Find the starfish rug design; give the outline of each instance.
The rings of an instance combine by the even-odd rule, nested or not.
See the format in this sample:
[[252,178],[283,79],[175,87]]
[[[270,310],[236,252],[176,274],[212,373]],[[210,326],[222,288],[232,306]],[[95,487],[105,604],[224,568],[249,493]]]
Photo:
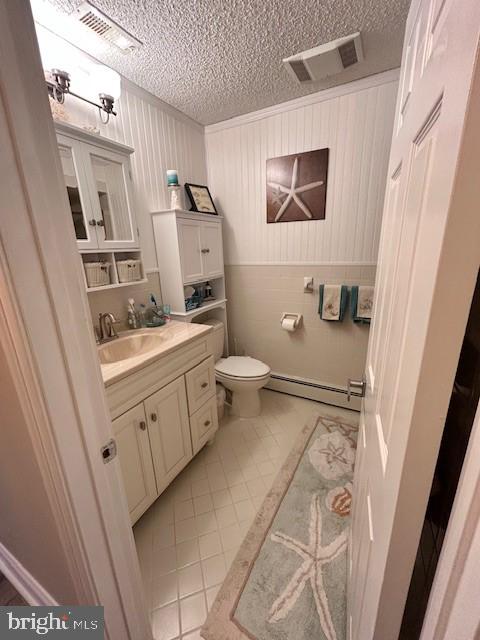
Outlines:
[[317,611],[322,629],[328,640],[338,640],[331,616],[323,582],[323,567],[334,560],[346,549],[347,541],[346,530],[342,531],[339,536],[327,545],[322,546],[322,513],[319,494],[312,497],[310,510],[309,541],[306,545],[301,541],[280,532],[271,534],[271,540],[279,543],[298,554],[303,561],[301,565],[294,574],[282,593],[272,605],[268,622],[273,623],[285,618],[295,605],[307,584],[311,585]]
[[347,640],[347,553],[352,501],[353,466],[358,425],[329,414],[314,416],[301,431],[254,520],[213,605],[202,631],[202,637],[207,640]]
[[281,219],[281,218],[292,201],[294,201],[308,219],[312,219],[313,217],[311,212],[298,195],[300,194],[309,191],[324,184],[324,181],[315,181],[301,186],[297,186],[299,157],[296,157],[294,162],[292,174],[291,183],[289,187],[283,185],[276,182],[267,182],[268,186],[275,190],[274,195],[274,202],[279,204],[281,201],[281,194],[286,194],[286,198],[275,216],[275,222]]

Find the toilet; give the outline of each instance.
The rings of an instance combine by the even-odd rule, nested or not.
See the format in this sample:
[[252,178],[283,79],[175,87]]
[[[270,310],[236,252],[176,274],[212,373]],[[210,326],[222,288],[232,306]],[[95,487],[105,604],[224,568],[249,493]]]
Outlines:
[[245,418],[258,416],[261,412],[260,389],[266,385],[270,377],[270,368],[264,363],[256,359],[246,356],[230,356],[226,358],[222,358],[224,343],[224,326],[221,321],[212,319],[204,322],[213,327],[213,345],[215,361],[215,370],[216,380],[232,393],[232,404],[230,414]]

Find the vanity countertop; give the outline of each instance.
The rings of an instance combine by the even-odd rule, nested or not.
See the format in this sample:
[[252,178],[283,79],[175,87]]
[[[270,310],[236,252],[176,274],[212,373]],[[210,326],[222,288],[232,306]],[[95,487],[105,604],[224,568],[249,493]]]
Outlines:
[[188,344],[198,338],[207,334],[214,329],[209,325],[188,323],[171,320],[161,327],[121,332],[118,339],[99,345],[99,351],[105,349],[123,339],[135,336],[160,336],[163,340],[158,344],[141,353],[113,362],[101,363],[101,370],[104,383],[106,388],[121,379],[132,374],[173,351]]

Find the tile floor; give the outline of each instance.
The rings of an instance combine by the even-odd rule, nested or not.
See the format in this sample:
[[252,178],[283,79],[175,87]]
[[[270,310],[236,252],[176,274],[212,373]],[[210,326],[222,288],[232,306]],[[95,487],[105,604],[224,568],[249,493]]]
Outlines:
[[199,640],[201,627],[241,543],[276,474],[289,451],[298,433],[313,413],[341,416],[355,420],[358,414],[315,402],[262,389],[262,415],[256,418],[242,419],[226,416],[222,421],[213,446],[205,448],[197,455],[135,525],[134,532],[147,601],[151,611],[154,640]]

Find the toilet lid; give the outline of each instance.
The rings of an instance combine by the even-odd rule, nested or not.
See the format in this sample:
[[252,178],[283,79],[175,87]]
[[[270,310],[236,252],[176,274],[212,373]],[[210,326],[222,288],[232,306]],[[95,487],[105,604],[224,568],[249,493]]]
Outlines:
[[221,359],[216,363],[215,368],[217,372],[222,373],[228,376],[242,378],[252,378],[261,377],[270,373],[270,368],[264,363],[251,357],[241,356],[229,356],[231,357]]

